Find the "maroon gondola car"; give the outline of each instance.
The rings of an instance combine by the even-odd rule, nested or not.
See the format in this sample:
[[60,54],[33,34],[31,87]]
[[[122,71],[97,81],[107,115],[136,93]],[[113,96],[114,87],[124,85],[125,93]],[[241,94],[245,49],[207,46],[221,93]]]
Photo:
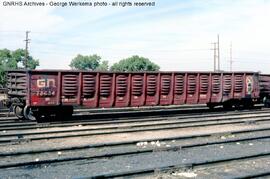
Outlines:
[[265,106],[266,107],[270,107],[270,74],[260,74],[259,83],[260,81],[260,98],[263,103]]
[[227,72],[220,73],[212,72],[138,72],[134,73],[77,71],[35,70],[26,71],[20,70],[15,71],[8,71],[7,78],[9,100],[14,107],[14,111],[17,117],[30,119],[34,118],[42,118],[43,116],[54,115],[67,116],[72,115],[74,106],[82,106],[88,108],[132,107],[139,106],[173,105],[190,104],[206,104],[210,107],[221,105],[228,107],[235,105],[251,105],[258,101],[260,95],[259,80],[259,74],[252,72],[235,72],[231,73]]

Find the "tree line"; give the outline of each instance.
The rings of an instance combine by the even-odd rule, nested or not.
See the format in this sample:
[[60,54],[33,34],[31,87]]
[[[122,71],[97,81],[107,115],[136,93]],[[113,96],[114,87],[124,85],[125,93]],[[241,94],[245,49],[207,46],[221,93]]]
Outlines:
[[[72,69],[80,70],[99,71],[114,71],[125,72],[148,71],[157,71],[161,68],[159,66],[151,61],[147,58],[136,55],[123,59],[109,66],[109,61],[103,60],[100,56],[96,54],[90,55],[83,55],[79,54],[74,58],[72,59],[69,65]],[[8,49],[0,49],[0,85],[4,88],[6,81],[6,70],[21,69],[25,69],[25,51],[22,49],[18,49],[13,51]],[[28,59],[27,64],[27,69],[36,69],[40,65],[39,60],[29,55],[27,58]]]
[[73,69],[81,70],[102,71],[114,71],[125,72],[146,71],[157,71],[161,68],[158,65],[152,62],[147,58],[136,55],[130,57],[125,59],[120,60],[119,62],[115,63],[110,67],[108,61],[104,60],[105,61],[102,61],[100,56],[99,56],[95,54],[93,55],[86,56],[78,55],[74,58],[72,60],[69,66]]
[[[4,87],[5,86],[6,78],[6,70],[19,69],[23,69],[25,65],[25,51],[22,49],[18,49],[13,51],[6,49],[0,49],[0,87]],[[31,69],[35,69],[38,65],[39,67],[39,61],[38,59],[34,59],[32,56],[28,56],[27,67],[27,68]]]

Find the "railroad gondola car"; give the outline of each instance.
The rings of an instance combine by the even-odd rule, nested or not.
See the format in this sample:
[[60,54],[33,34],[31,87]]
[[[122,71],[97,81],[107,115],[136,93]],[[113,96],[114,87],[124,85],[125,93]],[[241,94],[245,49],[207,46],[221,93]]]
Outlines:
[[265,107],[270,107],[270,75],[268,74],[260,74],[259,78],[260,88],[260,95],[261,103],[263,103]]
[[6,88],[0,87],[0,109],[5,108],[7,104],[8,95],[7,94],[7,89]]
[[17,70],[15,71],[8,71],[7,76],[8,97],[10,103],[14,108],[15,113],[18,118],[33,119],[35,118],[40,120],[44,117],[55,116],[67,117],[72,115],[74,106],[82,106],[88,108],[101,108],[124,107],[168,105],[195,104],[206,104],[211,108],[222,104],[225,108],[229,108],[240,105],[251,106],[259,101],[260,95],[259,74],[254,72],[224,72],[220,73],[212,72],[139,72],[133,73],[77,71],[71,70],[67,71],[47,70]]

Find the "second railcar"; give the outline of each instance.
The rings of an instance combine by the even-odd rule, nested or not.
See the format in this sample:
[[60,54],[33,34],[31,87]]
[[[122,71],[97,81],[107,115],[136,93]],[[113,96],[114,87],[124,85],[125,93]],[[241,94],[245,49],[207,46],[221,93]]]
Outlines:
[[68,116],[72,114],[74,106],[83,106],[87,108],[100,108],[123,107],[170,105],[193,104],[206,104],[210,107],[221,105],[228,107],[235,105],[246,104],[251,105],[259,99],[260,92],[259,85],[259,77],[258,73],[248,72],[219,73],[207,72],[138,72],[134,73],[74,71],[39,70],[21,71],[8,71],[8,95],[10,103],[14,106],[14,111],[17,117],[30,119],[39,118],[50,115],[61,115],[65,114]]
[[259,78],[260,90],[260,94],[261,104],[262,102],[265,106],[266,107],[270,107],[270,75],[268,74],[260,74]]

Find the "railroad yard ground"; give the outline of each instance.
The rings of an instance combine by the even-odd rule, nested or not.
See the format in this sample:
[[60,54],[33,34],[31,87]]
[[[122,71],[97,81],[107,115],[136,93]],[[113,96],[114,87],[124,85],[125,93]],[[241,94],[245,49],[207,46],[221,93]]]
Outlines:
[[124,0],[2,0],[0,6],[0,179],[105,179],[109,178],[124,179],[233,179],[270,178],[270,37],[269,32],[270,0],[206,0],[202,1],[194,0]]
[[33,121],[16,121],[14,116],[5,117],[5,111],[0,119],[0,178],[109,178],[113,177],[120,178],[183,178],[266,178],[270,176],[270,109],[264,108],[259,108],[248,110],[222,111],[210,111],[199,107],[189,111],[185,109],[157,109],[154,115],[135,115],[131,117],[127,114],[123,115],[118,111],[116,117],[112,111],[109,116],[96,115],[96,119],[93,114],[91,119],[86,116],[86,120],[81,118],[80,110],[77,111],[72,120],[63,122],[59,121],[55,122],[37,123]]

